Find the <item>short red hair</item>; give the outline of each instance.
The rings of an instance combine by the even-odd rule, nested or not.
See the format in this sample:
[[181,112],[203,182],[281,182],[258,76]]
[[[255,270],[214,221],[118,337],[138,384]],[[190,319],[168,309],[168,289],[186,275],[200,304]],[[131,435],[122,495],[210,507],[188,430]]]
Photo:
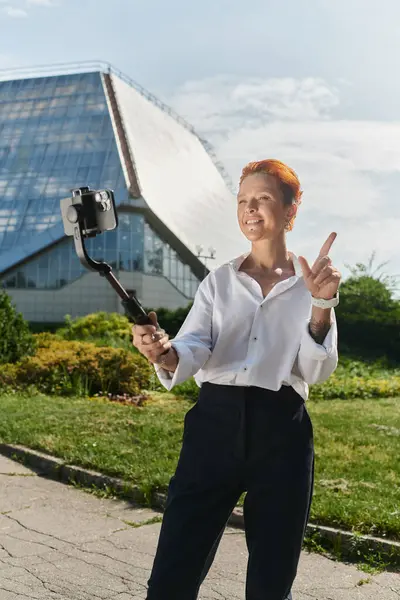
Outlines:
[[[246,177],[252,174],[259,173],[264,173],[276,177],[279,183],[284,199],[284,203],[288,205],[292,204],[301,205],[302,192],[299,179],[295,171],[284,163],[275,159],[267,159],[261,161],[248,163],[243,169],[240,180],[240,185]],[[288,224],[286,229],[289,231],[293,229],[295,215]]]

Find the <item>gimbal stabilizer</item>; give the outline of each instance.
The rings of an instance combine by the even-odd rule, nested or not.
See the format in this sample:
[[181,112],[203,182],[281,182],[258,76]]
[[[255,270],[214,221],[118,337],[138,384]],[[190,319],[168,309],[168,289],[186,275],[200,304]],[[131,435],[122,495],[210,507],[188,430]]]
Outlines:
[[120,297],[126,312],[132,322],[142,325],[152,323],[138,299],[127,292],[113,274],[111,266],[104,262],[99,262],[88,256],[84,240],[95,236],[118,227],[118,219],[113,190],[92,191],[88,186],[72,190],[72,197],[62,199],[60,203],[65,235],[74,237],[75,248],[81,263],[89,270],[98,272],[101,276],[106,278]]

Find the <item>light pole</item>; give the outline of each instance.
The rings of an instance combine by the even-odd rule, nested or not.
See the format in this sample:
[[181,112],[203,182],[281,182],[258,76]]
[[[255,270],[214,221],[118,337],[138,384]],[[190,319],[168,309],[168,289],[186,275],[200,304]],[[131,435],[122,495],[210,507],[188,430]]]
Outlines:
[[197,245],[196,247],[197,255],[198,258],[203,258],[204,260],[204,278],[206,277],[207,273],[207,260],[210,259],[215,259],[216,252],[215,248],[211,247],[208,248],[208,255],[202,254],[204,249],[205,248],[201,245]]

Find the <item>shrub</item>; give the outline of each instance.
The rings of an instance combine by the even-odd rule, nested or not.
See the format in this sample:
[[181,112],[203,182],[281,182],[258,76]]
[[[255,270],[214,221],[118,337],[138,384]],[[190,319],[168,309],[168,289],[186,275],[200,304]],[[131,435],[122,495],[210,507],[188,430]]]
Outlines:
[[0,374],[0,387],[3,392],[17,387],[17,383],[18,365],[16,364],[9,363],[1,365]]
[[176,395],[195,402],[197,400],[199,393],[199,388],[194,379],[195,378],[190,378],[190,379],[174,387],[172,391]]
[[[126,316],[116,313],[99,312],[73,319],[67,314],[64,326],[56,330],[56,334],[60,337],[66,340],[86,341],[92,342],[98,346],[107,346],[120,348],[124,348],[133,352],[137,352],[132,343],[132,324]],[[187,307],[171,310],[163,308],[153,309],[146,309],[147,313],[154,309],[157,314],[160,325],[172,338],[177,334],[187,315],[193,303],[190,303]]]
[[67,314],[65,326],[57,330],[56,334],[65,340],[90,341],[100,346],[122,347],[128,349],[133,349],[131,338],[132,325],[126,316],[116,313],[98,312],[73,319]]
[[92,395],[100,393],[138,395],[145,389],[149,388],[152,375],[152,369],[146,360],[139,355],[135,355],[124,349],[99,347],[91,343],[75,341],[67,341],[47,333],[36,336],[38,347],[35,355],[25,358],[15,365],[7,365],[0,377],[0,385],[7,387],[13,385],[19,389],[32,385],[39,391],[49,394],[68,395]]
[[147,313],[154,309],[157,314],[158,321],[161,327],[167,332],[170,337],[174,337],[178,332],[184,321],[192,305],[192,302],[186,307],[173,310],[163,308],[153,309],[146,309]]
[[18,396],[35,396],[38,392],[37,388],[33,385],[22,381],[19,377],[18,364],[7,363],[1,366],[0,373],[0,393],[6,395],[13,395],[18,394]]
[[345,355],[340,355],[338,367],[335,372],[335,376],[342,379],[352,377],[357,377],[387,379],[396,376],[400,376],[400,368],[394,368],[392,363],[384,357],[383,357],[378,360],[362,360],[351,358]]
[[[400,396],[400,373],[396,371],[391,372],[396,374],[391,374],[388,372],[386,376],[382,376],[376,366],[377,375],[373,376],[367,372],[363,375],[346,373],[344,366],[342,370],[335,373],[325,383],[310,386],[310,399],[316,400],[351,399],[386,398]],[[195,402],[198,399],[199,389],[193,377],[182,384],[175,386],[172,390],[173,394]],[[159,383],[158,390],[165,391],[163,387]],[[358,369],[362,368],[358,362]]]
[[322,384],[318,384],[310,387],[310,399],[322,399],[326,400],[335,399],[360,399],[393,397],[400,396],[400,376],[394,376],[386,378],[359,377],[355,376],[345,378],[339,377],[334,374],[327,381]]
[[29,328],[28,323],[24,320],[22,315],[18,313],[9,296],[4,290],[0,289],[0,363],[15,363],[23,357],[32,354],[35,350],[34,338]]

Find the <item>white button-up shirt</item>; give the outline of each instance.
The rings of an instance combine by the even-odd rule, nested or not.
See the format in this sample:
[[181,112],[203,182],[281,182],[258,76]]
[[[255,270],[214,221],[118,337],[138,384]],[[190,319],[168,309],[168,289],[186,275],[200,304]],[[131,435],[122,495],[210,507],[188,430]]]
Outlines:
[[306,288],[298,260],[291,254],[295,268],[295,275],[276,284],[264,299],[259,283],[239,269],[247,254],[221,266],[207,276],[199,286],[191,310],[172,344],[180,358],[174,374],[159,367],[155,368],[162,384],[168,390],[193,376],[199,386],[204,382],[237,386],[255,386],[278,392],[282,385],[291,386],[306,400],[308,396],[308,385],[325,381],[334,371],[338,363],[336,317],[332,308],[331,327],[322,345],[315,342],[308,331],[312,306],[310,293]]

